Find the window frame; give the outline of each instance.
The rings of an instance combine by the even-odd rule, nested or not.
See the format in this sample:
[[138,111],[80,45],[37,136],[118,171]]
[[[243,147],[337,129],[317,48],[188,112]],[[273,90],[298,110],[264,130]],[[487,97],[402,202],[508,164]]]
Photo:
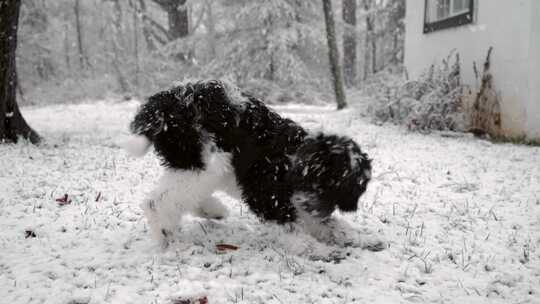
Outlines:
[[450,16],[444,19],[432,22],[429,22],[428,14],[429,2],[431,0],[425,0],[424,9],[424,22],[423,33],[425,34],[449,28],[456,27],[468,24],[473,23],[474,19],[475,0],[470,0],[469,6],[468,10],[458,14],[452,15],[453,5],[453,0],[450,1],[450,6],[449,10]]

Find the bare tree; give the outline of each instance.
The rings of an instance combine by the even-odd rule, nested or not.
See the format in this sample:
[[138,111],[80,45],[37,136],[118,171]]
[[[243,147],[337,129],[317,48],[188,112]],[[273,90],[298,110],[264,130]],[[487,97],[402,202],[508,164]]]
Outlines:
[[79,59],[81,68],[85,68],[89,66],[89,61],[87,56],[85,55],[84,50],[82,32],[82,27],[80,15],[80,0],[75,0],[74,13],[75,11],[75,17],[77,36],[78,47],[79,55]]
[[16,65],[17,32],[21,0],[0,0],[0,142],[17,142],[19,137],[24,138],[35,144],[39,143],[40,137],[27,123],[20,112],[16,99],[16,92],[18,84],[17,78]]
[[389,59],[389,63],[394,64],[398,64],[403,62],[404,48],[404,42],[405,24],[404,20],[406,12],[406,5],[405,1],[395,0],[389,0],[386,5],[389,11],[389,16],[385,25],[385,31],[391,36],[392,42],[392,46],[390,54],[388,55]]
[[332,7],[331,0],[322,0],[327,33],[328,47],[329,58],[335,93],[337,105],[338,110],[347,107],[345,92],[344,88],[342,71],[340,66],[340,62],[336,36],[335,27],[334,15]]
[[[52,59],[53,57],[54,50],[47,46],[43,45],[39,39],[33,39],[26,39],[27,44],[26,47],[34,50],[32,58],[32,64],[35,69],[36,75],[40,77],[43,80],[48,80],[55,75],[55,66]],[[25,26],[31,30],[33,34],[45,34],[49,26],[49,19],[44,2],[37,0],[26,0],[21,3],[21,7],[26,13],[26,18],[20,20],[20,26]]]
[[139,5],[137,8],[136,4],[130,1],[130,5],[135,9],[140,16],[143,22],[142,27],[143,35],[145,39],[147,48],[150,52],[156,50],[156,46],[154,40],[154,34],[151,23],[146,13],[147,10],[145,0],[138,0]]
[[120,50],[125,48],[122,37],[124,36],[122,32],[122,9],[119,0],[112,0],[113,6],[113,12],[112,33],[111,42],[113,49],[113,56],[112,65],[117,76],[118,82],[120,86],[122,93],[126,93],[129,89],[129,85],[120,66]]
[[186,2],[188,0],[152,0],[156,3],[164,10],[167,12],[168,18],[168,29],[170,40],[174,40],[179,38],[186,37],[189,33],[189,17]]
[[208,39],[210,50],[210,57],[213,58],[216,54],[216,36],[215,23],[213,11],[212,6],[212,1],[210,0],[206,0],[205,3],[207,7],[207,11],[206,26],[208,29]]
[[140,71],[139,58],[139,49],[138,51],[139,46],[138,37],[139,23],[139,19],[135,10],[134,9],[132,13],[133,19],[133,28],[134,56],[135,68],[136,66],[135,73],[135,86],[138,87],[139,85],[139,75]]
[[64,27],[64,56],[66,67],[68,72],[71,71],[71,66],[69,52],[70,44],[69,40],[69,36],[68,31],[69,33],[69,28],[67,24],[65,24]]
[[364,75],[364,81],[370,73],[374,75],[377,71],[377,60],[376,62],[377,49],[375,27],[375,4],[373,0],[364,0],[364,9],[366,13],[366,35],[365,46]]
[[[177,39],[186,37],[189,33],[189,17],[187,5],[187,0],[152,0],[157,4],[165,11],[167,12],[168,20],[168,30],[167,35],[168,41],[173,41]],[[189,55],[185,53],[179,53],[175,55],[175,57],[182,60],[188,60]]]
[[357,44],[356,39],[356,0],[343,0],[342,12],[342,16],[345,26],[343,37],[343,69],[345,84],[349,87],[354,85],[356,77],[356,48]]

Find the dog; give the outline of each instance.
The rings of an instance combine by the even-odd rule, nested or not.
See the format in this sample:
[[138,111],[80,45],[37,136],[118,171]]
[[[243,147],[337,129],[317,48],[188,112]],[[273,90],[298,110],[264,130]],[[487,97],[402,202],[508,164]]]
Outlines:
[[144,155],[152,145],[165,170],[156,188],[141,205],[154,236],[165,249],[175,238],[182,216],[188,213],[207,218],[222,218],[227,216],[227,208],[211,194],[217,190],[240,193],[240,199],[248,205],[250,210],[262,220],[280,224],[295,223],[303,227],[318,240],[333,244],[360,246],[376,250],[384,249],[381,241],[366,241],[347,237],[355,231],[331,216],[334,211],[357,212],[359,197],[364,193],[371,178],[371,160],[350,137],[319,133],[311,134],[292,120],[284,118],[269,108],[260,100],[226,82],[213,80],[184,84],[151,96],[138,110],[130,126],[132,137],[125,147],[134,156]]

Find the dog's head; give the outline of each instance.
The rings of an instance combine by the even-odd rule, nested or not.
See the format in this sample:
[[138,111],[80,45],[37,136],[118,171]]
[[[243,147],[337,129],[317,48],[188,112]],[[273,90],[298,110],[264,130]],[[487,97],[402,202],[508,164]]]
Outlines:
[[158,155],[164,160],[164,164],[173,167],[181,167],[187,162],[180,157],[190,157],[197,160],[203,143],[207,141],[209,134],[217,141],[231,135],[234,126],[238,121],[238,117],[241,110],[241,102],[235,93],[235,86],[219,81],[204,81],[206,82],[188,83],[153,95],[139,108],[130,126],[133,136],[122,145],[132,156],[143,156],[153,144]]
[[[199,129],[197,109],[194,105],[192,88],[185,86],[178,86],[168,90],[160,92],[148,98],[146,102],[142,104],[136,113],[134,118],[130,125],[130,129],[133,135],[128,141],[124,143],[124,147],[132,156],[142,156],[148,151],[150,146],[153,144],[157,152],[168,166],[180,165],[180,161],[179,157],[197,156],[200,152],[202,144],[202,135]],[[194,157],[197,159],[201,157]]]
[[368,158],[367,154],[360,152],[361,157],[354,159],[354,155],[353,158],[357,164],[358,168],[358,174],[356,177],[356,183],[358,186],[358,190],[359,196],[363,194],[366,190],[369,182],[371,181],[372,175],[372,159]]
[[178,86],[168,90],[160,92],[150,97],[138,110],[133,120],[130,125],[131,133],[138,135],[145,136],[148,140],[153,141],[161,134],[170,128],[174,128],[185,125],[191,125],[195,122],[197,114],[196,108],[193,105],[193,98],[189,90],[186,86]]
[[338,208],[344,212],[353,212],[357,210],[358,206],[358,198],[366,192],[369,183],[372,177],[372,160],[368,158],[367,154],[361,151],[360,147],[353,141],[350,138],[346,144],[348,157],[350,162],[350,167],[343,171],[349,174],[344,175],[342,180],[345,191],[342,191],[347,194],[338,201]]
[[239,116],[245,104],[248,100],[236,87],[227,82],[215,80],[199,82],[190,86],[193,96],[193,105],[199,115],[201,125],[206,131],[219,136],[225,134],[238,124]]
[[323,197],[323,201],[334,202],[338,209],[344,212],[353,212],[357,210],[358,206],[358,199],[364,194],[371,179],[371,172],[372,168],[371,161],[366,153],[362,152],[359,146],[350,138],[344,136],[328,135],[321,133],[307,137],[296,152],[296,163],[293,169],[292,174],[296,183],[301,184],[305,187],[315,187]]

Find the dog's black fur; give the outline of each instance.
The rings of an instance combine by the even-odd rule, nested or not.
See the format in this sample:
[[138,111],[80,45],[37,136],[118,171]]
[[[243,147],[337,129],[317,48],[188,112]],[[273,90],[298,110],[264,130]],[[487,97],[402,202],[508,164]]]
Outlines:
[[[132,133],[146,136],[152,142],[164,166],[177,169],[196,170],[205,169],[202,154],[204,144],[213,141],[219,149],[231,153],[231,163],[244,200],[253,212],[264,220],[271,220],[280,223],[295,221],[299,212],[298,207],[323,221],[336,209],[347,212],[356,211],[359,198],[365,191],[371,175],[371,161],[355,142],[348,137],[322,134],[311,135],[290,119],[283,118],[268,108],[259,100],[244,93],[232,96],[230,87],[219,81],[209,81],[179,86],[152,96],[140,109],[131,125]],[[295,193],[305,194],[307,200],[295,205],[291,200]]]
[[191,106],[183,100],[184,89],[181,87],[177,87],[170,90],[161,92],[151,96],[145,104],[140,108],[131,124],[131,129],[133,133],[146,136],[153,144],[156,152],[160,158],[165,167],[190,170],[201,170],[205,168],[202,155],[203,146],[205,139],[200,127],[197,123],[197,114],[194,107]]

